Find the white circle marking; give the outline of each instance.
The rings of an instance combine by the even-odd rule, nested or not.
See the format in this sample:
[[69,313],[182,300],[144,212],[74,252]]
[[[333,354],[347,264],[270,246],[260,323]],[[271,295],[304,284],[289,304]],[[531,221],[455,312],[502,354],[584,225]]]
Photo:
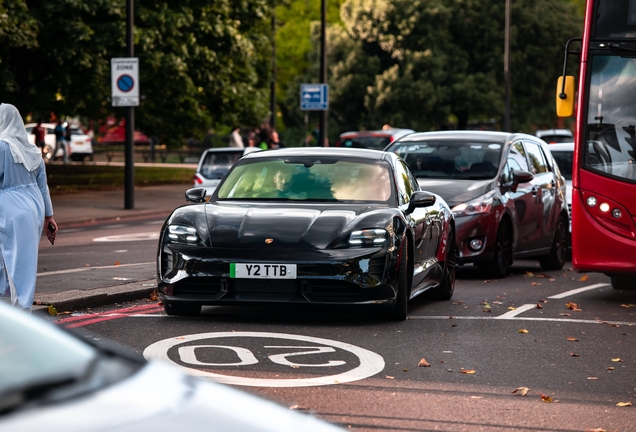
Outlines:
[[143,355],[147,360],[159,360],[176,364],[167,354],[170,348],[183,343],[205,339],[245,337],[252,338],[270,338],[310,342],[338,348],[351,353],[359,358],[360,365],[352,370],[338,374],[313,378],[287,379],[274,379],[252,378],[224,375],[191,368],[186,368],[189,374],[207,378],[220,383],[235,385],[257,387],[302,387],[330,385],[356,381],[370,377],[382,371],[385,365],[383,358],[374,352],[346,343],[308,336],[263,332],[211,332],[180,336],[159,341],[150,345],[144,350]]

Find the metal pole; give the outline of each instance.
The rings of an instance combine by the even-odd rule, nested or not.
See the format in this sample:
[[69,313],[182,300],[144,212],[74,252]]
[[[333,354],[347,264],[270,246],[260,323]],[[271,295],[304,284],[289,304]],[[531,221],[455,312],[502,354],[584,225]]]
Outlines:
[[[327,84],[327,67],[326,44],[326,0],[321,0],[321,33],[320,44],[321,50],[320,73],[320,83]],[[320,111],[319,122],[319,139],[318,146],[328,146],[327,137],[327,129],[328,125],[327,119],[328,110]]]
[[276,8],[275,0],[273,0],[272,11],[271,25],[272,31],[272,76],[270,86],[270,125],[272,130],[274,130],[276,126],[276,116],[277,112],[276,103],[276,15],[275,6]]
[[[126,107],[126,120],[125,125],[126,127],[125,136],[125,209],[134,209],[134,116],[134,107]],[[134,14],[134,0],[126,0],[126,31],[127,57],[134,58],[134,41],[133,36]]]
[[511,132],[511,83],[509,66],[510,56],[510,32],[511,10],[511,0],[506,0],[505,5],[505,31],[504,54],[504,70],[505,92],[505,102],[504,115],[503,130],[507,132]]

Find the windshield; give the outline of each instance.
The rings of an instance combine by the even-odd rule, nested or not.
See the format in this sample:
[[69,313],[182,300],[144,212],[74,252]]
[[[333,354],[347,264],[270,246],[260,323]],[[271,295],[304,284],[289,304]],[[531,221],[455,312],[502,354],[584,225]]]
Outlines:
[[592,71],[590,80],[588,112],[587,117],[587,144],[585,150],[584,166],[622,179],[636,180],[636,168],[634,162],[636,155],[636,59],[613,56],[595,55],[592,60]]
[[416,177],[420,177],[447,179],[453,178],[458,179],[485,179],[492,178],[497,174],[498,170],[502,146],[498,143],[462,140],[442,140],[440,141],[426,141],[397,143],[387,150],[395,153],[404,159],[414,173]]
[[221,179],[229,170],[243,155],[243,149],[238,149],[235,151],[224,151],[222,152],[208,151],[202,164],[201,163],[200,174],[207,179]]
[[42,383],[53,382],[81,377],[98,355],[95,349],[58,329],[48,324],[39,322],[23,312],[5,305],[0,305],[0,401],[4,394],[24,388],[28,388]]
[[572,152],[564,151],[552,151],[551,153],[553,157],[557,163],[559,169],[566,180],[572,180],[573,150]]
[[383,162],[327,159],[319,158],[296,157],[283,160],[275,159],[252,161],[235,167],[218,190],[218,199],[259,199],[272,200],[354,202],[387,202],[392,196],[391,178],[387,164]]
[[355,136],[351,137],[346,137],[341,139],[340,147],[363,148],[379,150],[383,150],[391,141],[391,137],[387,136]]
[[570,135],[571,136],[563,135],[544,135],[540,137],[544,141],[549,144],[560,143],[569,143],[573,141],[573,137]]

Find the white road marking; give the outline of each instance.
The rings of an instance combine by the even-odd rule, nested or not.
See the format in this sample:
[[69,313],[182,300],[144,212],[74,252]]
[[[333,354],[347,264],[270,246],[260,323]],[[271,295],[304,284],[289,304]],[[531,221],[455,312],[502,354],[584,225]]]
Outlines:
[[515,320],[561,322],[569,322],[593,324],[609,324],[629,326],[636,326],[636,322],[609,321],[595,320],[572,319],[531,317],[510,317],[506,318],[481,316],[452,316],[452,318],[448,316],[410,316],[406,319],[437,320],[444,320],[451,321],[455,319],[460,320],[491,320],[498,319]]
[[117,265],[103,266],[83,267],[72,269],[63,270],[47,272],[37,273],[37,276],[45,276],[61,274],[65,274],[81,272],[90,270],[101,269],[105,269],[123,267],[130,267],[137,266],[150,265],[151,264],[155,266],[156,262],[147,262],[143,263],[123,264]]
[[509,311],[499,316],[493,317],[495,319],[508,319],[516,316],[526,311],[536,307],[536,305],[534,304],[525,304],[523,305],[518,307],[514,310]]
[[359,365],[351,370],[338,374],[309,378],[287,379],[271,379],[244,377],[232,375],[226,375],[193,368],[184,368],[192,375],[205,377],[217,382],[228,384],[257,387],[306,387],[338,384],[360,380],[373,376],[382,371],[385,366],[383,358],[379,355],[373,352],[347,343],[308,336],[265,332],[213,332],[180,336],[159,341],[147,347],[143,353],[144,357],[149,360],[159,360],[172,363],[177,363],[172,359],[168,357],[168,351],[175,346],[201,340],[224,338],[246,338],[279,339],[295,341],[309,342],[325,346],[338,348],[353,354],[359,359]]
[[571,290],[558,294],[548,297],[550,299],[560,299],[577,294],[583,292],[599,288],[610,285],[606,283],[600,283],[593,285],[589,286],[575,289]]
[[159,240],[159,232],[154,231],[152,232],[134,233],[108,236],[95,238],[92,240],[95,242],[117,242],[136,241]]

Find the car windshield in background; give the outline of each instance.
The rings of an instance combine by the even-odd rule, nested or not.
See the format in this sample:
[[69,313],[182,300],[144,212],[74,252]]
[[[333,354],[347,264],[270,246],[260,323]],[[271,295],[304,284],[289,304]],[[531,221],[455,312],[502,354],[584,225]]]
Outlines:
[[500,143],[472,141],[442,140],[440,141],[428,141],[396,143],[389,150],[403,158],[417,177],[448,179],[485,179],[492,178],[497,174],[502,146]]
[[352,137],[346,137],[342,139],[341,147],[358,148],[364,148],[378,150],[383,150],[391,141],[391,137],[387,136],[356,136]]
[[238,147],[236,151],[226,151],[220,152],[208,151],[204,160],[201,166],[200,173],[202,176],[208,179],[221,179],[229,170],[243,155],[244,149]]
[[568,143],[573,141],[573,137],[570,135],[544,135],[540,137],[544,141],[549,144],[564,143]]
[[573,153],[574,152],[562,151],[552,151],[551,153],[553,157],[556,161],[559,168],[562,174],[566,180],[572,180]]
[[284,160],[262,160],[245,163],[234,168],[218,191],[218,199],[253,199],[307,201],[362,202],[386,202],[391,199],[392,183],[388,168],[384,163],[366,163],[353,160],[332,159],[328,160],[324,158],[316,159],[291,158]]

